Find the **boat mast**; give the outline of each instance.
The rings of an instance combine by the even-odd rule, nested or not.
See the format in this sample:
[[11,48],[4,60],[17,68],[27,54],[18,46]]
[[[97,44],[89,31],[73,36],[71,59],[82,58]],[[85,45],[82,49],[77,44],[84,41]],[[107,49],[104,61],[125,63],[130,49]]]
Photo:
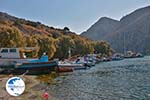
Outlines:
[[125,56],[126,52],[125,41],[125,33],[123,33],[123,46],[124,50],[123,51]]

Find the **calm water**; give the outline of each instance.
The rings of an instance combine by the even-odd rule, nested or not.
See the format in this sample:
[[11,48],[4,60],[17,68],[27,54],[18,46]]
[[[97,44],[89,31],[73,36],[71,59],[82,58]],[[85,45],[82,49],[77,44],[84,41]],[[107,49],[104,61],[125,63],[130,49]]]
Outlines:
[[62,100],[150,100],[150,56],[147,56],[143,58],[130,59],[126,59],[121,61],[105,62],[101,63],[90,69],[83,71],[79,71],[71,73],[68,74],[70,75],[64,76],[59,77],[55,80],[60,83],[56,85],[51,85],[49,88],[50,93],[59,99]]

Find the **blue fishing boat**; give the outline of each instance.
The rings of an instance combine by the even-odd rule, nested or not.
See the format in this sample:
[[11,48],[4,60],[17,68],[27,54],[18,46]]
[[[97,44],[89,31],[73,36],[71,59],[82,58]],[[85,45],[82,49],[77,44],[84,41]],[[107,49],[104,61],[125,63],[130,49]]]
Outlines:
[[[58,64],[57,62],[59,61],[51,61],[47,60],[49,59],[47,55],[45,54],[40,57],[42,58],[27,58],[24,56],[21,57],[20,54],[19,48],[1,48],[0,53],[0,68],[3,69],[5,69],[0,73],[9,73],[18,74],[22,74],[26,72],[26,74],[47,74],[51,72],[52,71],[54,71]],[[34,49],[32,48],[28,48],[28,50],[30,49]]]
[[34,74],[46,74],[50,73],[50,72],[55,70],[55,66],[56,68],[57,66],[58,65],[56,61],[49,61],[47,62],[40,62],[28,63],[24,63],[20,65],[16,65],[13,71],[11,72],[18,74],[22,74],[26,72],[28,72],[26,73],[31,75],[32,74],[36,75]]

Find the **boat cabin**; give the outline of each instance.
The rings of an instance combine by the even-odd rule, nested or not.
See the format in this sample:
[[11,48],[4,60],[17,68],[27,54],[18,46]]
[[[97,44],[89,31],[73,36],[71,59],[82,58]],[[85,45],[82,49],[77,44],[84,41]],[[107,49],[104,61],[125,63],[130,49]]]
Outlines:
[[27,47],[29,48],[1,48],[0,51],[0,58],[26,58],[25,53],[26,52],[31,52],[37,48],[31,47]]
[[0,51],[0,58],[20,58],[19,48],[1,48]]

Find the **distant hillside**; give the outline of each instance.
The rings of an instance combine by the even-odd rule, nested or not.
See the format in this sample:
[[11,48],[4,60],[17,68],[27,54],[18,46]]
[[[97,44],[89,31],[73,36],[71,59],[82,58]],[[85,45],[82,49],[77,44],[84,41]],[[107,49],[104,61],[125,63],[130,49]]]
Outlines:
[[37,57],[41,56],[43,52],[47,52],[50,58],[58,58],[62,59],[67,58],[69,54],[68,53],[69,49],[71,49],[71,52],[72,56],[81,55],[85,55],[90,53],[99,52],[103,54],[110,54],[111,49],[109,45],[105,42],[95,42],[85,37],[78,35],[76,35],[73,31],[72,33],[68,27],[64,27],[64,29],[59,29],[52,27],[47,26],[39,22],[35,22],[28,20],[20,18],[15,17],[7,14],[7,13],[0,12],[0,48],[3,47],[38,47],[39,49],[40,50],[36,50],[35,53],[32,53],[27,56]]
[[104,17],[102,18],[93,25],[85,32],[84,32],[80,35],[85,36],[93,40],[101,40],[102,39],[107,35],[116,29],[119,25],[119,21],[111,19],[111,18]]
[[[108,23],[110,24],[109,26],[103,23],[100,21],[96,23],[99,23],[99,25],[94,24],[90,29],[88,29],[86,33],[81,34],[93,40],[103,40],[108,42],[111,44],[112,48],[119,52],[123,52],[123,51],[125,47],[126,51],[128,50],[133,50],[131,51],[141,52],[145,54],[150,54],[150,45],[147,44],[150,44],[150,6],[136,10],[128,15],[124,16],[120,21],[117,21],[117,24],[114,25],[114,23]],[[97,28],[97,31],[90,31],[90,32],[88,31],[93,29],[93,27],[94,26],[94,28]],[[103,33],[104,31],[101,26],[106,27],[104,28],[108,30],[104,33]],[[110,26],[114,26],[113,30]],[[102,37],[101,33],[105,34]],[[94,36],[96,35],[97,37],[95,38]],[[108,19],[107,21],[109,21]]]

